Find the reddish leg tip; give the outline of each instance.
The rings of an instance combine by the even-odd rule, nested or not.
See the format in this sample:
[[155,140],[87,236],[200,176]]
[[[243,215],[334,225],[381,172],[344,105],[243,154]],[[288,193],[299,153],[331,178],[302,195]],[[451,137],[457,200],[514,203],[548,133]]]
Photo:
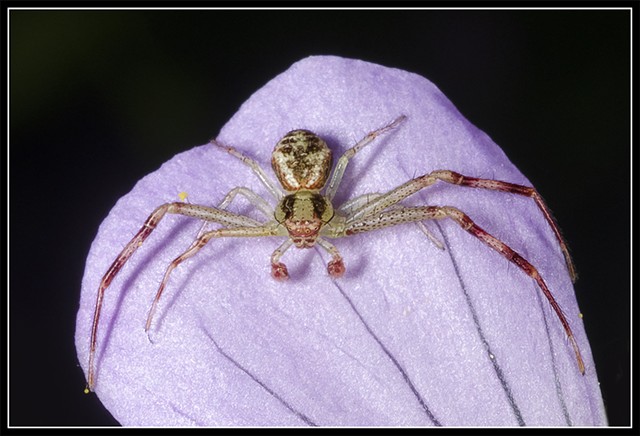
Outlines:
[[274,279],[278,281],[286,281],[289,277],[288,271],[286,266],[282,263],[273,263],[272,265],[272,269],[271,274]]
[[346,270],[344,263],[341,258],[337,260],[333,260],[329,262],[328,267],[328,272],[330,276],[335,278],[339,278],[343,276]]

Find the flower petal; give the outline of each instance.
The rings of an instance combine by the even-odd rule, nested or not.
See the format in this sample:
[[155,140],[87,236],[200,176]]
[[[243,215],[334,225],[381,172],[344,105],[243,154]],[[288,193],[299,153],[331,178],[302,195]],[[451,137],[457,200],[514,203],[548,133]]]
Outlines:
[[[283,258],[291,278],[285,284],[271,280],[269,257],[284,238],[214,238],[197,255],[181,264],[172,274],[148,336],[144,330],[147,314],[167,265],[191,245],[202,223],[184,216],[167,215],[121,271],[106,291],[98,333],[96,394],[121,424],[140,426],[518,426],[607,425],[592,357],[565,262],[552,230],[533,200],[511,194],[438,183],[406,199],[405,205],[456,206],[482,227],[525,257],[538,269],[570,322],[586,364],[586,375],[581,375],[565,331],[534,280],[451,220],[424,222],[430,232],[447,247],[441,251],[416,225],[403,225],[333,241],[345,259],[346,276],[332,280],[325,271],[330,258],[323,249],[289,250]],[[318,55],[301,60],[255,93],[223,128],[218,139],[256,159],[272,178],[269,162],[273,146],[288,130],[309,129],[325,139],[337,157],[369,132],[404,114],[408,120],[359,152],[350,163],[335,200],[336,205],[362,194],[387,192],[411,178],[438,169],[449,169],[466,175],[531,185],[490,138],[467,121],[434,85],[418,75],[361,61]],[[181,153],[141,180],[130,193],[120,199],[100,227],[87,260],[78,315],[76,339],[79,360],[87,372],[90,331],[98,284],[112,261],[158,205],[179,200],[180,192],[186,192],[191,203],[215,206],[235,186],[249,187],[274,205],[274,199],[247,166],[234,157],[208,144]],[[268,219],[241,197],[228,208],[263,221]]]

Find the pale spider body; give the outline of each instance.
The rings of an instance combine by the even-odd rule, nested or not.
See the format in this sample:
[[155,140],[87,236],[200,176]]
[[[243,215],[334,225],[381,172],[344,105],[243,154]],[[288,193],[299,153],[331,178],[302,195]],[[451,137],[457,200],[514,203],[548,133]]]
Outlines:
[[[179,214],[205,221],[194,241],[188,249],[169,264],[160,284],[148,314],[145,331],[150,329],[155,310],[172,272],[183,261],[193,256],[212,239],[224,237],[261,237],[266,236],[285,237],[284,242],[271,254],[271,275],[278,280],[286,280],[290,275],[280,259],[292,245],[298,248],[310,248],[318,245],[332,256],[326,268],[330,276],[339,279],[345,272],[344,262],[338,250],[329,240],[406,223],[417,223],[436,244],[440,244],[422,225],[421,221],[450,218],[466,231],[503,256],[535,281],[555,312],[566,333],[575,355],[579,371],[584,374],[584,363],[575,338],[567,320],[544,280],[534,266],[507,245],[484,230],[462,211],[450,206],[430,206],[404,207],[400,202],[413,194],[439,181],[455,185],[499,191],[528,197],[534,200],[555,234],[565,259],[569,274],[574,281],[576,274],[566,244],[545,203],[534,188],[502,181],[465,176],[449,170],[437,170],[412,179],[384,194],[369,194],[354,198],[335,208],[332,203],[350,159],[378,136],[395,128],[405,120],[406,116],[400,116],[385,127],[372,131],[340,157],[332,173],[332,153],[324,140],[308,130],[294,130],[285,135],[275,146],[272,156],[272,166],[280,185],[271,180],[257,162],[235,149],[212,140],[211,144],[225,150],[250,167],[277,202],[275,209],[264,199],[248,188],[238,187],[231,190],[217,208],[181,202],[166,203],[155,209],[138,232],[124,248],[106,272],[99,286],[91,332],[89,362],[86,393],[93,389],[95,382],[95,356],[98,328],[104,292],[127,261],[152,232],[166,213]],[[242,195],[268,219],[264,222],[225,210],[238,194]],[[207,222],[221,223],[222,228],[206,231]]]
[[305,130],[294,130],[285,135],[276,145],[272,154],[272,166],[281,185],[287,194],[280,201],[275,210],[274,219],[286,228],[290,239],[297,248],[309,248],[314,246],[321,230],[326,225],[334,218],[335,212],[330,200],[318,192],[326,185],[332,164],[332,152],[324,141],[312,132]]

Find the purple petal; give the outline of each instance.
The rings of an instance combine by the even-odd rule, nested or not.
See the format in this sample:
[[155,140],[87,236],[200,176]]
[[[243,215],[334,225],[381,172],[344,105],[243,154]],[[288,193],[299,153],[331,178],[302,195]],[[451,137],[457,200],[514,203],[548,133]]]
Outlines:
[[[183,216],[168,216],[129,261],[106,292],[98,338],[96,394],[122,425],[149,426],[428,426],[607,425],[593,360],[565,263],[554,234],[531,198],[439,183],[405,200],[408,205],[451,205],[464,211],[480,226],[505,242],[536,266],[568,318],[586,362],[586,376],[579,373],[574,354],[560,322],[533,279],[450,220],[426,222],[427,227],[447,248],[441,251],[413,224],[333,240],[344,257],[347,271],[343,278],[332,280],[325,271],[329,257],[322,249],[290,250],[283,257],[292,278],[285,284],[271,280],[269,257],[283,238],[229,239],[214,240],[174,271],[148,337],[144,330],[146,316],[167,265],[190,245],[202,224]],[[408,121],[361,151],[351,162],[335,201],[336,205],[361,194],[386,192],[411,178],[438,169],[450,169],[467,175],[531,185],[489,137],[468,122],[433,84],[417,75],[355,60],[320,55],[301,60],[255,93],[223,128],[218,139],[252,156],[271,177],[270,154],[276,141],[291,129],[306,128],[325,138],[337,157],[369,132],[405,113]],[[208,144],[180,154],[140,181],[129,194],[121,198],[101,226],[87,260],[76,337],[79,360],[87,372],[90,330],[98,284],[112,261],[158,205],[178,200],[179,192],[187,192],[191,203],[215,206],[235,186],[248,186],[273,204],[271,196],[251,170],[235,158]],[[229,209],[264,220],[244,199],[238,199]]]

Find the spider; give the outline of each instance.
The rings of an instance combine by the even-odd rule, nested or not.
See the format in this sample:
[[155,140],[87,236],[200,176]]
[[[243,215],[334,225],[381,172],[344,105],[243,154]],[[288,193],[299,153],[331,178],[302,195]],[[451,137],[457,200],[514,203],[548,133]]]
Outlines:
[[[533,279],[551,305],[564,329],[575,354],[579,371],[584,375],[585,369],[581,353],[569,324],[547,285],[533,265],[507,245],[481,228],[467,215],[454,207],[446,206],[403,207],[399,203],[411,195],[440,181],[455,185],[499,191],[529,197],[535,201],[558,240],[572,281],[576,280],[576,272],[565,242],[547,206],[534,188],[502,181],[470,177],[448,170],[437,170],[412,179],[383,194],[368,194],[354,198],[335,208],[332,202],[348,165],[353,156],[377,137],[395,128],[405,120],[407,116],[401,115],[386,126],[370,132],[340,157],[332,174],[332,153],[325,141],[311,131],[299,129],[289,132],[275,144],[271,163],[280,185],[274,183],[256,161],[232,147],[223,145],[213,138],[210,143],[239,159],[253,171],[277,202],[275,209],[265,200],[248,188],[238,187],[231,190],[216,208],[183,202],[166,203],[155,209],[138,232],[124,248],[106,272],[99,285],[91,331],[89,365],[86,392],[90,392],[95,384],[95,357],[97,333],[104,294],[112,281],[128,260],[150,235],[167,213],[183,215],[205,221],[189,248],[168,265],[148,314],[145,330],[148,334],[157,305],[168,282],[171,272],[183,261],[193,256],[212,239],[224,237],[255,237],[278,236],[287,238],[271,255],[271,274],[275,280],[284,281],[289,277],[286,265],[279,260],[292,245],[298,248],[311,248],[317,244],[332,256],[327,266],[328,275],[339,279],[345,272],[344,262],[338,250],[328,239],[335,239],[406,223],[449,218],[468,232],[499,253]],[[264,222],[225,210],[237,195],[242,195],[269,219]],[[207,222],[220,223],[222,227],[206,232]],[[432,239],[426,228],[422,226],[423,231]]]

